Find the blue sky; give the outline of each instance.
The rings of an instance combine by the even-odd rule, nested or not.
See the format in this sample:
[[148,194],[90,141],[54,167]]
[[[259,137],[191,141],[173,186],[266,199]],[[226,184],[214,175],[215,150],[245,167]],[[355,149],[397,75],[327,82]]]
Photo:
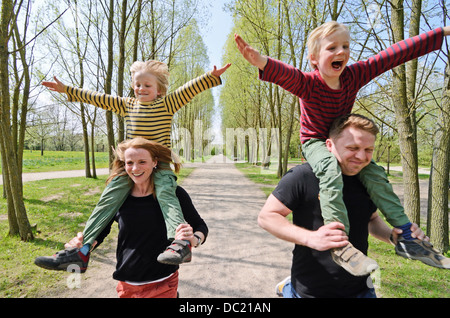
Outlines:
[[218,68],[221,64],[222,50],[224,45],[227,37],[232,27],[232,19],[231,15],[223,10],[224,4],[232,2],[229,0],[204,0],[205,2],[209,2],[212,7],[210,13],[210,18],[205,28],[203,28],[202,33],[205,43],[208,48],[208,54],[210,59],[211,69],[215,64]]
[[[204,41],[208,49],[208,54],[210,62],[210,70],[212,70],[213,66],[221,67],[223,48],[229,33],[232,27],[232,18],[230,14],[222,9],[225,3],[230,3],[230,0],[203,0],[209,2],[212,6],[209,20],[205,27],[201,30]],[[216,143],[222,143],[221,129],[221,118],[217,108],[219,102],[220,86],[212,89],[215,100],[216,110],[213,123],[213,127],[216,137],[214,141]]]

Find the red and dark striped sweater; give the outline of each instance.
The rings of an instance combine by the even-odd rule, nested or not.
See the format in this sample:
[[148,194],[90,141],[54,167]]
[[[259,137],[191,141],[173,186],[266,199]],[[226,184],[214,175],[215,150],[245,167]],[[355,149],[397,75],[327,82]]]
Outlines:
[[328,131],[333,121],[340,116],[350,113],[353,107],[358,91],[371,80],[381,74],[412,59],[417,58],[433,51],[440,49],[444,39],[443,28],[438,28],[412,38],[401,41],[395,44],[366,60],[357,62],[351,65],[346,66],[340,77],[341,89],[337,90],[329,88],[320,75],[318,70],[311,72],[303,72],[296,68],[277,60],[269,58],[266,67],[258,74],[261,80],[274,83],[300,98],[301,110],[300,122],[301,126],[300,134],[302,144],[311,138],[322,139],[328,138]]

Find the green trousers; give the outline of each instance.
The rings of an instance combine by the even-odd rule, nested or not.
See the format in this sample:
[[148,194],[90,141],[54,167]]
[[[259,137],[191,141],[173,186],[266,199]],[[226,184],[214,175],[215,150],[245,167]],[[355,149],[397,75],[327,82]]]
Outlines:
[[[103,192],[98,203],[89,218],[83,232],[83,243],[92,245],[96,238],[107,225],[111,222],[118,210],[125,201],[132,189],[132,183],[129,177],[125,176],[115,177],[107,186]],[[154,173],[155,194],[162,211],[167,230],[167,237],[170,241],[174,239],[177,226],[182,223],[185,223],[180,204],[175,192],[177,187],[176,177],[172,170],[160,170]]]
[[[343,223],[347,234],[349,233],[350,229],[346,206],[343,200],[343,184],[342,173],[338,162],[335,157],[327,148],[324,140],[315,139],[311,139],[303,144],[302,149],[305,158],[311,166],[314,173],[319,180],[319,185],[320,205],[325,224],[337,221]],[[371,199],[377,207],[384,215],[388,223],[395,227],[403,225],[410,222],[398,197],[394,192],[385,172],[384,168],[378,165],[372,160],[370,164],[361,170],[359,174],[359,179],[365,187]]]

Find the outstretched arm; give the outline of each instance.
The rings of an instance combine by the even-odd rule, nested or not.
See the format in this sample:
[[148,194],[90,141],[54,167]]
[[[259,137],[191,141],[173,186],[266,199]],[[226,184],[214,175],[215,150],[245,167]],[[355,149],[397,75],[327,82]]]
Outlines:
[[237,45],[238,49],[245,59],[253,65],[257,67],[261,70],[263,70],[267,63],[267,57],[260,54],[257,50],[252,47],[246,42],[237,34],[235,34],[235,41]]
[[211,75],[213,75],[217,77],[220,77],[231,65],[231,63],[227,63],[226,65],[219,69],[218,70],[214,64],[214,68],[211,72]]
[[49,90],[61,93],[64,93],[66,85],[64,84],[56,78],[56,75],[54,78],[55,82],[48,82],[46,81],[42,82],[42,85],[48,88]]

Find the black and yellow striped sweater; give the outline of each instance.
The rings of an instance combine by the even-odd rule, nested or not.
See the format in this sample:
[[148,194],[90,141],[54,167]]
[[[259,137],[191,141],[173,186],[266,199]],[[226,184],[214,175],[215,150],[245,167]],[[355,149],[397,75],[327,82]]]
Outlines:
[[158,142],[170,148],[171,144],[170,136],[171,134],[171,122],[174,115],[179,109],[191,101],[195,95],[221,84],[221,78],[212,75],[208,72],[188,82],[181,87],[163,97],[150,102],[141,103],[135,97],[120,97],[92,91],[66,86],[66,93],[70,102],[76,101],[90,104],[103,109],[112,111],[120,116],[124,118],[126,126],[126,135],[128,139],[134,138],[139,136],[151,140]]

